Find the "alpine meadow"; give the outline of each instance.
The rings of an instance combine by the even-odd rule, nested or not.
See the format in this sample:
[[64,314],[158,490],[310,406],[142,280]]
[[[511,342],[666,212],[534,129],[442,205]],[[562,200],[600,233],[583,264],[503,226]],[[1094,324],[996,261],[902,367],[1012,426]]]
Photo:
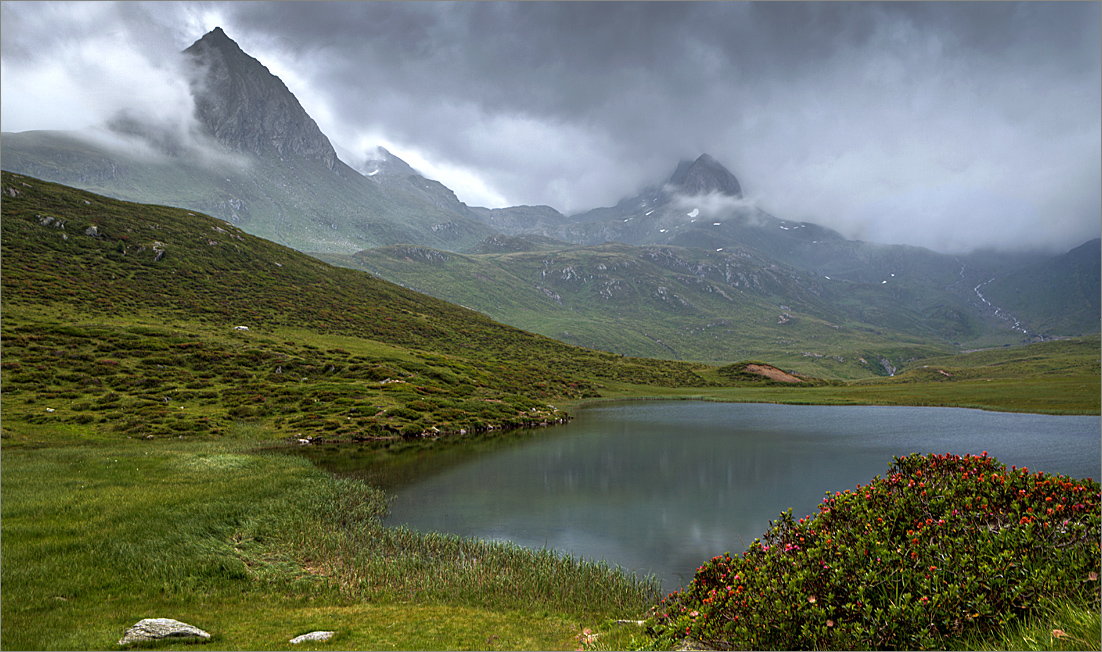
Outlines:
[[[504,439],[567,431],[578,413],[610,401],[669,400],[831,406],[921,406],[1082,417],[1102,416],[1102,240],[1091,238],[1065,249],[977,248],[964,254],[858,240],[824,224],[772,215],[714,153],[694,152],[611,205],[568,214],[547,205],[477,207],[382,146],[353,161],[333,144],[282,80],[217,26],[178,54],[194,104],[195,129],[185,137],[131,112],[93,129],[4,131],[0,189],[0,394],[3,649],[373,649],[1101,649],[1102,489],[1097,480],[1010,465],[988,455],[899,451],[888,466],[852,490],[828,493],[815,514],[781,512],[754,541],[733,541],[672,593],[657,578],[571,552],[386,524],[391,489],[350,471],[368,460],[396,477]],[[203,631],[142,641],[127,629],[146,618],[173,618]],[[325,470],[300,453],[323,447],[350,472]]]

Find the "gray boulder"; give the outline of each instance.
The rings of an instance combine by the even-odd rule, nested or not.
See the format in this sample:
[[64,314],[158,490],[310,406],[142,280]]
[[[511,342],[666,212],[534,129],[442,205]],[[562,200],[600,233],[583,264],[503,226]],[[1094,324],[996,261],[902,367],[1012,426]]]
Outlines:
[[195,638],[203,640],[210,639],[210,634],[193,626],[173,619],[163,618],[142,619],[127,630],[123,638],[118,641],[119,646],[125,646],[138,643],[168,639]]

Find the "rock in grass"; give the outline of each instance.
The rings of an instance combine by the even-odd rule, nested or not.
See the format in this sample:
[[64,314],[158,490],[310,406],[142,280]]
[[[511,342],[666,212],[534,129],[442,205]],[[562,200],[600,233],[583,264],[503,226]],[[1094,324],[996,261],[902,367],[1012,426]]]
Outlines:
[[321,642],[326,641],[336,634],[334,631],[314,631],[294,638],[289,641],[292,644],[299,644],[307,642]]
[[170,618],[153,618],[141,620],[127,630],[123,638],[118,642],[121,647],[137,643],[167,639],[196,638],[204,640],[210,639],[211,635],[204,631],[191,625]]

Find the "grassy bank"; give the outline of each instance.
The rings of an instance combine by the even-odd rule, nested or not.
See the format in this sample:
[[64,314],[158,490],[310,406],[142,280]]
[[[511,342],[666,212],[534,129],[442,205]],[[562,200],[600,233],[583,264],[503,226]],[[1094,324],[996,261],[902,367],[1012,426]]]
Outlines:
[[[144,617],[172,617],[211,631],[216,649],[285,649],[291,637],[321,628],[340,632],[320,649],[574,649],[587,628],[594,635],[587,649],[647,648],[655,644],[640,628],[615,621],[642,619],[657,599],[653,587],[601,565],[561,559],[549,553],[378,526],[377,516],[386,505],[385,495],[358,482],[336,480],[302,459],[280,453],[255,453],[262,441],[132,441],[86,444],[57,433],[53,444],[6,438],[2,450],[2,603],[0,645],[5,649],[113,649],[125,628]],[[1000,630],[954,640],[949,649],[1098,649],[1098,606],[1058,599]],[[180,643],[155,646],[159,649],[193,648]]]
[[251,442],[148,442],[30,445],[7,441],[2,450],[3,649],[112,649],[127,626],[145,617],[173,617],[210,631],[217,649],[281,649],[291,637],[316,629],[336,629],[340,635],[321,647],[332,649],[573,649],[578,632],[612,618],[639,616],[655,598],[655,587],[596,564],[582,563],[543,552],[380,527],[377,517],[387,502],[381,492],[357,483],[333,479],[304,460],[280,454],[250,454]]

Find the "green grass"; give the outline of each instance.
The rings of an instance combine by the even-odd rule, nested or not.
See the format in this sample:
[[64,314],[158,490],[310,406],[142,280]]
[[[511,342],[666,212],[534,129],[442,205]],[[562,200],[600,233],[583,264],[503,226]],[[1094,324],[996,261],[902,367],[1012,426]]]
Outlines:
[[[743,365],[701,371],[701,376],[714,384],[705,387],[683,388],[665,388],[607,383],[601,391],[605,398],[673,398],[741,402],[835,405],[901,405],[970,408],[999,411],[1075,415],[1097,415],[1102,413],[1102,378],[1099,365],[1100,343],[1098,335],[1010,348],[1002,348],[915,361],[895,377],[844,383],[837,382],[817,383],[813,386],[770,384],[733,377],[731,371]],[[718,386],[733,382],[741,386],[729,387]],[[568,408],[579,401],[574,401],[561,404]]]
[[316,629],[337,629],[339,636],[323,646],[328,649],[565,649],[580,629],[608,618],[641,613],[654,598],[656,589],[605,567],[515,547],[381,527],[376,518],[387,502],[381,493],[355,482],[335,480],[302,459],[280,454],[251,454],[249,442],[136,441],[110,444],[48,446],[4,445],[2,456],[3,648],[8,649],[111,649],[125,628],[144,617],[172,617],[208,630],[218,649],[281,649],[290,637]]
[[966,650],[1019,650],[1023,651],[1062,650],[1102,650],[1102,614],[1095,608],[1067,601],[1056,601],[1048,604],[1034,617],[1015,623],[996,635],[983,637],[970,637],[955,641],[947,648]]

